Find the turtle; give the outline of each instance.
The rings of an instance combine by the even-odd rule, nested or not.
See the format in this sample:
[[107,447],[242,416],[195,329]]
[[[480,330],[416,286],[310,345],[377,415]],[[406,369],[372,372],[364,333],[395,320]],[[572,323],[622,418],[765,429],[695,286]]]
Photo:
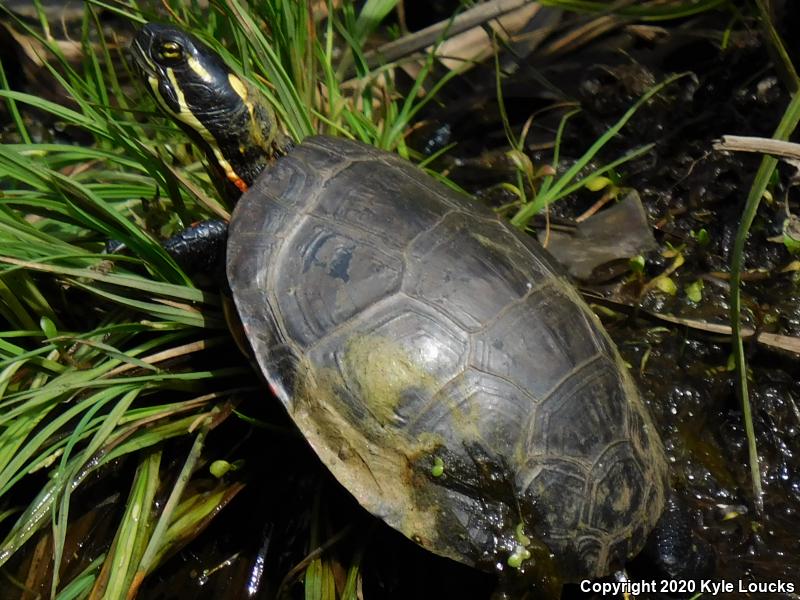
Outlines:
[[147,23],[131,43],[132,63],[159,105],[204,151],[221,192],[236,203],[230,221],[199,223],[164,243],[181,264],[207,271],[215,260],[224,263],[227,282],[253,359],[269,387],[325,466],[365,509],[428,551],[483,570],[516,574],[536,573],[539,578],[568,583],[607,575],[640,552],[659,521],[669,497],[668,465],[662,440],[626,366],[602,324],[545,249],[476,200],[450,188],[397,155],[354,140],[314,134],[297,143],[283,131],[265,97],[197,37],[172,25]]

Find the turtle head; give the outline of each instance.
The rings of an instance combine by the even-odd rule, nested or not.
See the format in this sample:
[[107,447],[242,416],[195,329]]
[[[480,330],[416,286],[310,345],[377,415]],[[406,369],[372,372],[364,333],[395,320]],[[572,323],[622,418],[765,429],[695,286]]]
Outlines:
[[280,130],[268,101],[255,86],[236,75],[217,53],[193,36],[173,26],[150,23],[143,26],[131,43],[131,53],[134,66],[161,109],[178,123],[204,151],[212,168],[215,184],[226,197],[234,201],[247,189],[272,159],[285,153],[292,143]]

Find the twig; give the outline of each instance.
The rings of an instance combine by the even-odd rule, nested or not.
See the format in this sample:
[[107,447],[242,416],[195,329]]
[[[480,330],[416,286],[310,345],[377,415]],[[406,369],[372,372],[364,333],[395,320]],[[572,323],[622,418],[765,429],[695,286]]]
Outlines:
[[[645,310],[640,307],[631,305],[600,296],[595,291],[581,290],[585,300],[593,305],[605,306],[617,312],[633,315],[651,320],[687,327],[689,329],[707,334],[731,337],[733,332],[730,325],[689,318],[679,317],[673,315]],[[800,337],[758,331],[749,327],[743,327],[740,332],[743,339],[750,340],[769,348],[790,352],[800,355]]]
[[721,140],[715,142],[713,146],[715,150],[762,153],[785,158],[800,160],[800,144],[776,139],[759,137],[728,135],[724,135]]
[[492,0],[465,11],[454,18],[441,21],[414,33],[383,45],[375,50],[364,54],[368,67],[373,68],[384,62],[391,62],[415,52],[433,44],[446,32],[450,37],[492,20],[532,2],[532,0]]

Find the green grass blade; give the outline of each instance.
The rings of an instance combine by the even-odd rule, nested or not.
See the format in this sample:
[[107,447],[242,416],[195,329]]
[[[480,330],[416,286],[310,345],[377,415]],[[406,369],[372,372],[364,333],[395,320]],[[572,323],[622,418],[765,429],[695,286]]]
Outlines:
[[125,513],[121,521],[106,562],[103,567],[102,575],[98,582],[101,587],[92,591],[96,596],[106,598],[125,598],[133,580],[135,569],[140,560],[153,526],[153,518],[152,513],[156,494],[160,481],[159,472],[161,457],[161,451],[147,453],[139,463],[126,505]]
[[[748,444],[748,450],[753,492],[753,500],[756,511],[759,515],[763,513],[763,496],[755,431],[753,426],[747,379],[747,368],[741,332],[741,304],[740,287],[745,243],[762,198],[778,162],[776,158],[769,156],[764,156],[747,197],[745,208],[742,214],[733,249],[731,266],[730,297],[730,316],[733,333],[733,348],[736,367],[738,389],[740,394],[744,421]],[[789,136],[797,127],[800,122],[800,93],[795,92],[773,136],[774,139],[787,140]]]
[[511,224],[524,229],[530,220],[557,197],[569,186],[586,166],[597,154],[627,123],[639,109],[643,105],[666,87],[678,79],[687,75],[687,73],[680,73],[670,77],[650,89],[632,106],[626,112],[614,125],[592,144],[588,150],[561,176],[548,188],[546,194],[539,194],[529,203],[520,208],[511,220]]

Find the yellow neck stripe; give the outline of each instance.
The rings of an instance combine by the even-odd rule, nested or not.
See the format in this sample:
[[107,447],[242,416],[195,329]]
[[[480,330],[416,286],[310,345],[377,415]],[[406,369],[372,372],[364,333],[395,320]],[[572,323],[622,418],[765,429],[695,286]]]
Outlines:
[[[242,192],[246,191],[247,185],[236,172],[222,153],[215,137],[190,110],[172,68],[167,68],[166,73],[175,92],[179,110],[175,113],[160,95],[157,77],[149,77],[148,81],[162,109],[198,133],[203,140],[209,145],[217,162],[229,180]],[[199,75],[201,70],[209,75],[195,60],[196,65],[191,66]]]

